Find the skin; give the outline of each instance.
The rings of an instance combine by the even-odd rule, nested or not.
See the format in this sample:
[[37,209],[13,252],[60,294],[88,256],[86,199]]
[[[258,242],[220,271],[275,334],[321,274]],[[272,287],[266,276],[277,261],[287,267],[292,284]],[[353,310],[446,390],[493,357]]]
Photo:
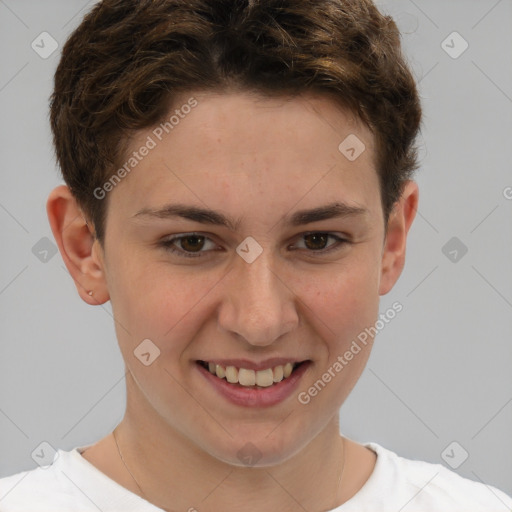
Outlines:
[[[414,219],[418,201],[418,185],[409,180],[385,227],[376,168],[373,135],[356,117],[323,97],[265,98],[241,92],[224,94],[200,93],[184,96],[180,105],[193,95],[199,103],[109,194],[104,247],[94,237],[69,189],[62,185],[51,192],[47,206],[50,223],[63,258],[82,299],[93,306],[111,300],[119,346],[126,366],[127,410],[116,432],[125,462],[152,504],[171,510],[231,511],[292,510],[326,511],[344,503],[362,487],[374,469],[376,457],[372,451],[339,435],[339,409],[360,377],[371,351],[371,342],[305,406],[298,401],[297,394],[311,387],[367,326],[373,326],[378,318],[379,297],[391,291],[404,266],[407,234]],[[234,405],[218,394],[198,373],[194,361],[228,358],[264,359],[284,356],[312,361],[296,392],[279,405],[257,409]],[[142,208],[158,208],[176,202],[213,209],[240,221],[236,230],[179,218],[160,219],[136,215]],[[82,455],[111,478],[138,495],[142,495],[122,463],[110,433]],[[328,219],[301,226],[289,226],[285,219],[298,210],[315,208],[336,201],[365,209],[364,214]],[[208,237],[200,257],[189,258],[168,252],[161,242],[172,235],[199,232]],[[159,347],[161,355],[149,366],[142,365],[132,351],[146,338]],[[235,252],[236,247],[249,235],[264,249],[261,255],[250,265]],[[349,134],[355,134],[367,149],[352,163],[337,148]],[[335,238],[329,238],[323,255],[306,244],[309,231],[332,233],[349,241],[338,245]],[[262,454],[255,467],[246,467],[236,455],[249,440]],[[132,151],[141,147],[152,129],[140,132],[131,142]],[[190,249],[190,245],[175,244],[176,249]],[[346,460],[340,485],[343,451]]]

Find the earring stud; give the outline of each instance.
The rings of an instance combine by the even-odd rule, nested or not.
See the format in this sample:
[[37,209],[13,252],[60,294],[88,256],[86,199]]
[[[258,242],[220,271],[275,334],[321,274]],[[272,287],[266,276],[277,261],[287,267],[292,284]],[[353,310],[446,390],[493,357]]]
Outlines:
[[91,296],[93,295],[93,291],[92,290],[88,292],[88,295]]

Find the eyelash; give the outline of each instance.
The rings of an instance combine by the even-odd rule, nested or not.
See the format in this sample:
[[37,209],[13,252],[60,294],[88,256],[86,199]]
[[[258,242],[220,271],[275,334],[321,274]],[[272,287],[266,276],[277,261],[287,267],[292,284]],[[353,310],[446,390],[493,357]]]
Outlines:
[[[204,257],[203,254],[212,251],[202,251],[194,253],[185,251],[182,249],[176,248],[175,243],[180,240],[190,237],[203,237],[207,240],[211,240],[210,238],[200,233],[195,233],[193,232],[175,236],[161,242],[161,246],[166,250],[174,254],[178,254],[181,257],[193,258]],[[330,238],[334,238],[336,242],[327,248],[326,249],[312,250],[305,249],[307,252],[315,254],[326,254],[331,252],[334,250],[338,250],[343,246],[350,243],[350,241],[346,239],[329,232],[317,231],[304,233],[300,238],[310,235],[326,235]]]

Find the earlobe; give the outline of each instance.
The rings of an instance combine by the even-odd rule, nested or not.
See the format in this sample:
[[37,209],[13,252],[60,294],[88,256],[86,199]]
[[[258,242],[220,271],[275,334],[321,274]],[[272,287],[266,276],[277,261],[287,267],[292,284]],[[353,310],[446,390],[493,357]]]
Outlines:
[[407,235],[415,217],[418,205],[419,195],[418,185],[413,181],[407,181],[404,185],[402,195],[395,205],[388,219],[387,231],[384,243],[381,266],[381,276],[379,287],[379,295],[385,295],[390,291],[398,279],[402,271],[405,264],[406,245]]
[[75,284],[80,297],[89,304],[94,305],[102,304],[109,299],[108,290],[105,275],[103,259],[101,255],[102,250],[98,240],[94,236],[93,229],[88,224],[78,204],[67,186],[62,185],[55,188],[50,194],[47,201],[47,213],[51,228],[64,262]]

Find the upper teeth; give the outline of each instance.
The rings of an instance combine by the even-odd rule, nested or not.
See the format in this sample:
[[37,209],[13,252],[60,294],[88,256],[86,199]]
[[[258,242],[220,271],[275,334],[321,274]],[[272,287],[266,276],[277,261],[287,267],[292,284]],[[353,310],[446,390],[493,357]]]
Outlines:
[[208,367],[210,372],[220,378],[224,378],[231,383],[238,383],[243,386],[252,386],[256,385],[262,387],[267,387],[282,380],[290,376],[295,365],[290,362],[283,365],[279,365],[275,367],[256,371],[251,369],[239,368],[232,366],[223,367],[221,365],[209,362]]

